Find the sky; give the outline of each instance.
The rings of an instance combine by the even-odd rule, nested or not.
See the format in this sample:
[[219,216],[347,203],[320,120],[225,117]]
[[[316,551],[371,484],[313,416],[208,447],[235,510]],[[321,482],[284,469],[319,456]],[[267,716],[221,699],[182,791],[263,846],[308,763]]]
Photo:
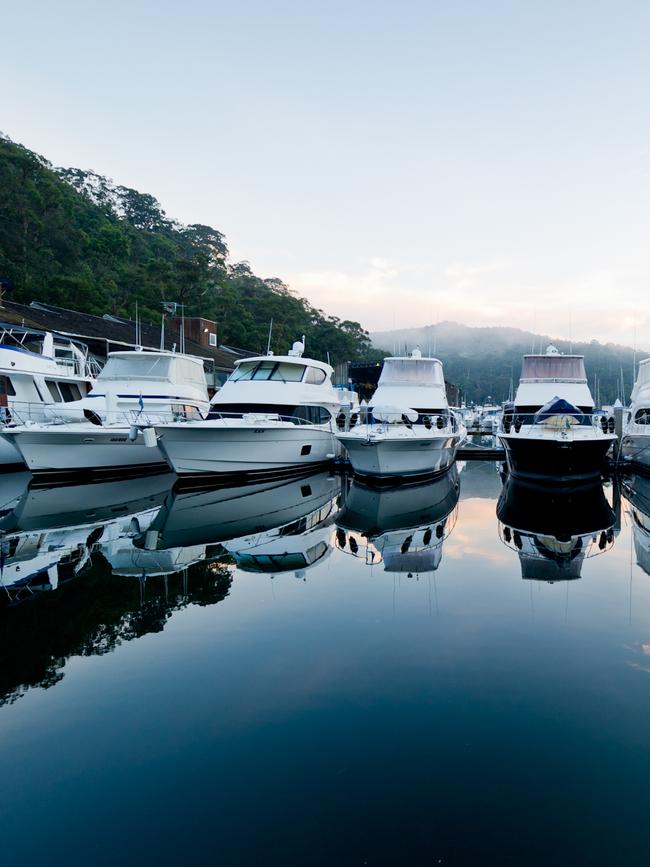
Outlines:
[[469,325],[514,325],[560,338],[610,340],[650,349],[650,50],[650,5],[646,2],[460,0],[311,2],[114,0],[110,3],[23,0],[1,6],[0,130],[59,165],[91,169],[157,197],[169,215],[185,222],[208,223],[226,234],[233,260],[246,259],[260,276],[280,278],[327,313],[356,320],[371,330],[410,327],[451,318]]

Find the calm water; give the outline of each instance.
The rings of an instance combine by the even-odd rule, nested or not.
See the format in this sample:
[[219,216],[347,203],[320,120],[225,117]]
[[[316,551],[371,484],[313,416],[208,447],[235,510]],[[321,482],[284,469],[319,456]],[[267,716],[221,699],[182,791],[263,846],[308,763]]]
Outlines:
[[169,477],[82,487],[25,491],[25,477],[1,478],[3,607],[0,611],[0,764],[3,863],[14,865],[162,864],[277,865],[563,864],[646,865],[650,858],[650,579],[650,483],[630,478],[620,507],[612,484],[561,497],[504,485],[494,463],[474,463],[434,484],[378,492],[325,474],[266,486],[171,493]]

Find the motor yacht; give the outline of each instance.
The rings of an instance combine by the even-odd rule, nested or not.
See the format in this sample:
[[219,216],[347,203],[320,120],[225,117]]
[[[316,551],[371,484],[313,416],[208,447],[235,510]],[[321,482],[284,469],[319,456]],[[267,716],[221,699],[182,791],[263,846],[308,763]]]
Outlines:
[[584,560],[611,548],[616,537],[615,523],[616,517],[605,496],[602,484],[597,479],[578,484],[568,489],[566,485],[556,487],[538,484],[513,477],[507,477],[497,505],[501,541],[519,554],[522,579],[552,582],[579,579]]
[[632,393],[630,407],[626,417],[621,446],[621,456],[641,471],[650,471],[650,358],[640,362],[638,372]]
[[237,361],[234,372],[213,398],[207,419],[189,417],[155,426],[157,442],[173,470],[179,475],[236,474],[250,478],[322,464],[334,458],[336,444],[333,433],[334,422],[342,407],[331,380],[333,369],[326,363],[303,357],[304,343],[297,341],[286,356],[267,355]]
[[[100,366],[89,357],[87,347],[48,333],[38,335],[6,328],[0,335],[0,420],[2,428],[11,423],[23,423],[27,421],[46,421],[54,414],[67,414],[81,418],[81,413],[71,408],[89,393]],[[0,469],[4,471],[24,465],[22,456],[10,439],[0,437]]]
[[448,407],[442,363],[436,358],[422,357],[420,350],[416,348],[409,356],[385,358],[377,389],[369,402],[366,421],[337,433],[337,438],[346,451],[355,474],[373,476],[403,476],[442,473],[454,462],[457,448],[464,433],[462,422]]
[[339,550],[363,560],[373,566],[383,563],[384,571],[393,573],[420,574],[434,571],[440,566],[443,543],[453,529],[460,492],[459,474],[455,465],[433,482],[409,483],[380,488],[367,484],[366,479],[355,477],[348,487],[344,487],[341,510],[336,520],[337,525],[336,544]]
[[[158,449],[150,429],[154,422],[182,417],[189,413],[206,413],[209,405],[203,359],[173,352],[133,350],[110,353],[107,362],[87,396],[75,405],[77,412],[82,412],[83,421],[65,416],[51,416],[48,423],[29,421],[23,424],[8,426],[3,432],[18,448],[31,472],[54,479],[81,473],[104,477],[147,472],[158,473],[167,469],[167,462]],[[149,429],[151,443],[144,429]]]
[[583,355],[561,355],[552,344],[544,354],[524,355],[522,371],[514,402],[505,408],[498,435],[505,449],[509,472],[520,477],[565,482],[599,477],[607,453],[615,439],[612,421],[594,414],[594,402],[587,382]]

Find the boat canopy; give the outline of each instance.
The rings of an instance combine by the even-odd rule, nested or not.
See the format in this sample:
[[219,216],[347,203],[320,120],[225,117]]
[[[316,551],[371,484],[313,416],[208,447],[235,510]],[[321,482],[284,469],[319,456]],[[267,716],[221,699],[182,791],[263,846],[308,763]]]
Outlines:
[[150,379],[189,383],[205,386],[205,377],[202,359],[179,354],[165,353],[150,353],[133,351],[129,352],[111,353],[105,366],[98,377],[98,382],[110,380],[146,380]]
[[635,400],[639,395],[641,391],[646,392],[650,390],[650,357],[649,359],[645,359],[640,362],[635,384],[632,393],[632,400]]
[[383,368],[377,385],[395,387],[406,386],[410,387],[419,386],[423,387],[444,386],[444,378],[442,364],[438,359],[413,357],[409,358],[397,358],[389,357],[384,360]]
[[583,356],[551,354],[543,355],[525,355],[523,361],[521,381],[555,380],[577,382],[586,382],[586,375]]
[[577,418],[582,418],[583,412],[571,403],[561,398],[555,396],[535,413],[535,423],[542,422],[554,416],[569,416]]

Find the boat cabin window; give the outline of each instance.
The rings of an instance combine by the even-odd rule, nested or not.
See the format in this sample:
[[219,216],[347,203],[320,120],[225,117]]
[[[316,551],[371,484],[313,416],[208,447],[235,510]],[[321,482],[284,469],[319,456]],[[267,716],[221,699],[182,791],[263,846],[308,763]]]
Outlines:
[[50,395],[55,402],[62,402],[63,399],[55,381],[50,380],[46,380],[46,385],[50,394]]
[[168,379],[172,361],[176,360],[169,356],[157,356],[146,353],[134,353],[126,357],[109,356],[108,361],[98,376],[98,380],[148,379],[146,378]]
[[317,406],[297,406],[292,415],[295,418],[311,424],[328,424],[331,418],[330,412],[326,408]]
[[267,381],[302,382],[305,366],[286,362],[278,362],[270,359],[256,362],[243,362],[238,365],[230,377],[228,381],[261,380]]
[[650,425],[650,408],[643,408],[636,411],[634,419],[634,423],[642,425]]
[[556,355],[545,355],[524,357],[522,369],[521,379],[571,380],[586,380],[586,376],[583,358],[579,357]]
[[81,398],[81,393],[79,387],[74,383],[63,382],[59,382],[59,386],[64,402],[70,402],[82,399]]
[[378,385],[383,386],[444,386],[444,378],[441,363],[434,359],[411,358],[407,359],[397,359],[387,358],[384,362]]
[[4,375],[0,377],[0,395],[15,396],[16,393],[13,385],[9,377]]
[[326,373],[322,369],[313,367],[308,367],[305,382],[309,384],[313,384],[318,385],[324,383],[327,377]]

